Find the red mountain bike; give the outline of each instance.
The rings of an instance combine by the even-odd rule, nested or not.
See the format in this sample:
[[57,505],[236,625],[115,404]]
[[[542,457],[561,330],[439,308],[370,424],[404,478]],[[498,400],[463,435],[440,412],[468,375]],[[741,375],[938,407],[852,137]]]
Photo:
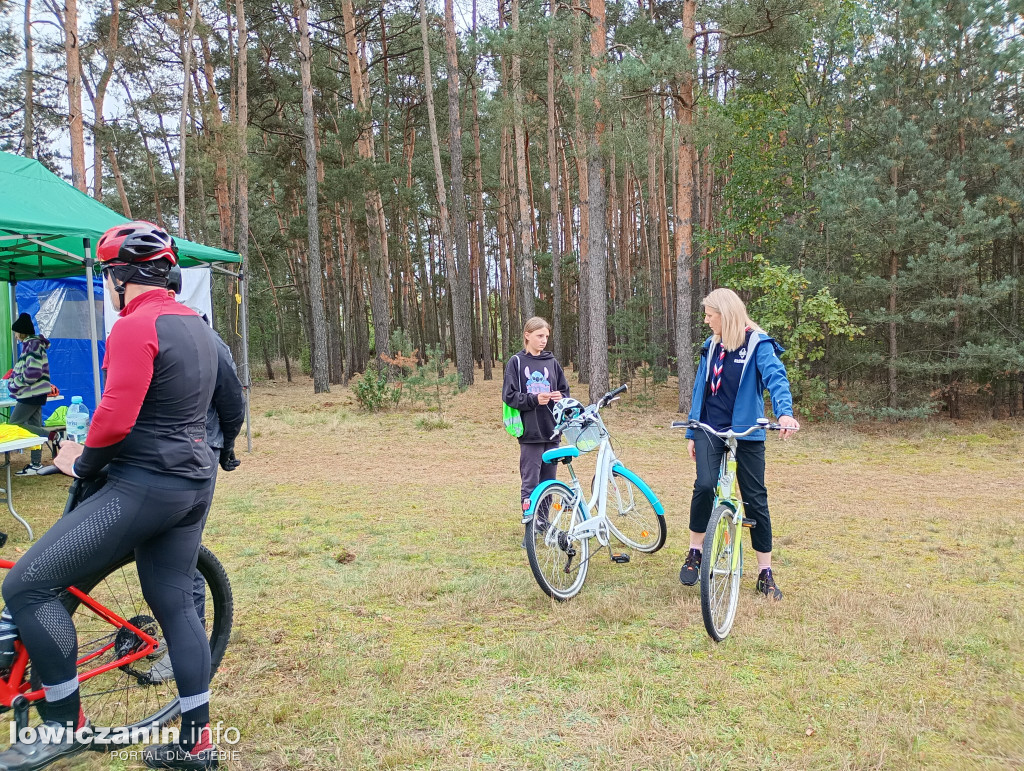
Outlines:
[[[168,651],[158,623],[143,596],[135,564],[134,553],[77,587],[68,587],[60,596],[78,631],[78,668],[82,706],[99,735],[136,735],[142,730],[160,728],[180,715],[176,686],[170,673]],[[233,620],[233,598],[227,573],[214,555],[203,545],[199,553],[197,568],[205,586],[201,593],[197,588],[196,606],[209,638],[211,650],[211,678],[217,669],[228,644]],[[29,705],[45,697],[40,681],[33,673],[28,653],[20,641],[15,641],[15,657],[9,667],[0,669],[0,712],[13,711],[18,730],[29,725]],[[90,494],[86,491],[98,489],[97,481],[75,480],[71,486],[65,513]],[[16,563],[0,558],[0,569],[9,570]],[[0,548],[6,543],[7,535],[0,532]],[[109,745],[96,744],[98,750],[109,751]]]

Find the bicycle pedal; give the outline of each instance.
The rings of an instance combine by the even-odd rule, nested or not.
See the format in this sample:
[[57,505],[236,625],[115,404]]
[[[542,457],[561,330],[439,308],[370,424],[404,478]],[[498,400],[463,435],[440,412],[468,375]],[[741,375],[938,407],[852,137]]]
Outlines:
[[752,529],[756,527],[756,523],[754,520],[745,518],[741,523],[743,527]]
[[610,556],[612,561],[618,564],[625,564],[630,562],[630,555],[625,553],[611,553]]

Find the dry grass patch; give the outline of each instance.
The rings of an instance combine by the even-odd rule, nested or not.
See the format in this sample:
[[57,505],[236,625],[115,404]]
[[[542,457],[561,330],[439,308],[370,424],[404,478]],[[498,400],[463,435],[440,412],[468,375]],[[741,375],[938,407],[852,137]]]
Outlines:
[[[777,573],[787,599],[773,606],[757,599],[749,566],[735,630],[725,644],[712,644],[702,628],[698,592],[678,585],[693,477],[682,434],[669,431],[676,393],[663,387],[652,411],[633,409],[628,396],[605,414],[620,456],[648,481],[666,505],[670,540],[661,552],[619,567],[597,555],[582,595],[566,606],[550,602],[535,585],[519,543],[517,445],[501,431],[498,382],[480,383],[453,400],[450,429],[418,429],[419,411],[361,415],[344,388],[317,397],[308,383],[260,385],[254,394],[255,449],[236,473],[222,475],[206,539],[228,568],[236,595],[236,631],[214,688],[214,713],[243,734],[241,769],[787,769],[1024,768],[1024,636],[1022,435],[1017,427],[1002,423],[809,427],[792,442],[769,442],[768,479],[776,532]],[[17,480],[18,507],[40,529],[56,518],[66,485],[51,479]],[[76,760],[75,768],[106,768],[107,760]],[[591,474],[591,456],[578,464],[583,479]],[[12,525],[13,546],[25,547]]]

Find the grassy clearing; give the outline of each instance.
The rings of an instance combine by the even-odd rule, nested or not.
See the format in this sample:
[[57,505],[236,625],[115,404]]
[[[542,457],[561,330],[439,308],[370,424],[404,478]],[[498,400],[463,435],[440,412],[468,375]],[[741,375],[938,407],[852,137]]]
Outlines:
[[[445,413],[455,428],[437,428],[412,410],[371,416],[356,412],[347,389],[316,397],[308,383],[259,385],[254,394],[255,449],[237,472],[222,476],[206,539],[228,568],[236,596],[235,635],[214,686],[214,717],[241,729],[239,769],[421,768],[426,769],[783,769],[1024,768],[1024,557],[1023,437],[1018,426],[1002,423],[846,428],[814,425],[790,442],[768,444],[768,481],[775,521],[777,575],[787,599],[773,606],[757,599],[748,567],[736,627],[727,642],[715,645],[702,630],[698,592],[679,585],[693,473],[681,435],[667,430],[676,396],[666,387],[650,412],[632,409],[628,396],[606,415],[621,458],[648,481],[667,507],[670,540],[662,551],[620,567],[597,557],[581,596],[567,605],[552,604],[536,587],[519,544],[517,446],[500,428],[499,383],[478,383]],[[67,486],[53,479],[18,479],[14,489],[19,510],[40,530],[54,520]],[[94,756],[68,765],[80,769],[111,767]],[[7,554],[26,543],[13,525]]]

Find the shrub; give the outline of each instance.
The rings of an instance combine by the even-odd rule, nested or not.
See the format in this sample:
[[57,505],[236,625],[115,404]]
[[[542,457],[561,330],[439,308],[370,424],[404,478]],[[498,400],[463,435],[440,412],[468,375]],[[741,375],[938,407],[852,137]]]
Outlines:
[[376,412],[389,409],[397,405],[401,393],[400,389],[392,387],[388,381],[387,374],[380,369],[375,361],[371,361],[362,376],[354,383],[353,390],[359,407],[365,411]]

